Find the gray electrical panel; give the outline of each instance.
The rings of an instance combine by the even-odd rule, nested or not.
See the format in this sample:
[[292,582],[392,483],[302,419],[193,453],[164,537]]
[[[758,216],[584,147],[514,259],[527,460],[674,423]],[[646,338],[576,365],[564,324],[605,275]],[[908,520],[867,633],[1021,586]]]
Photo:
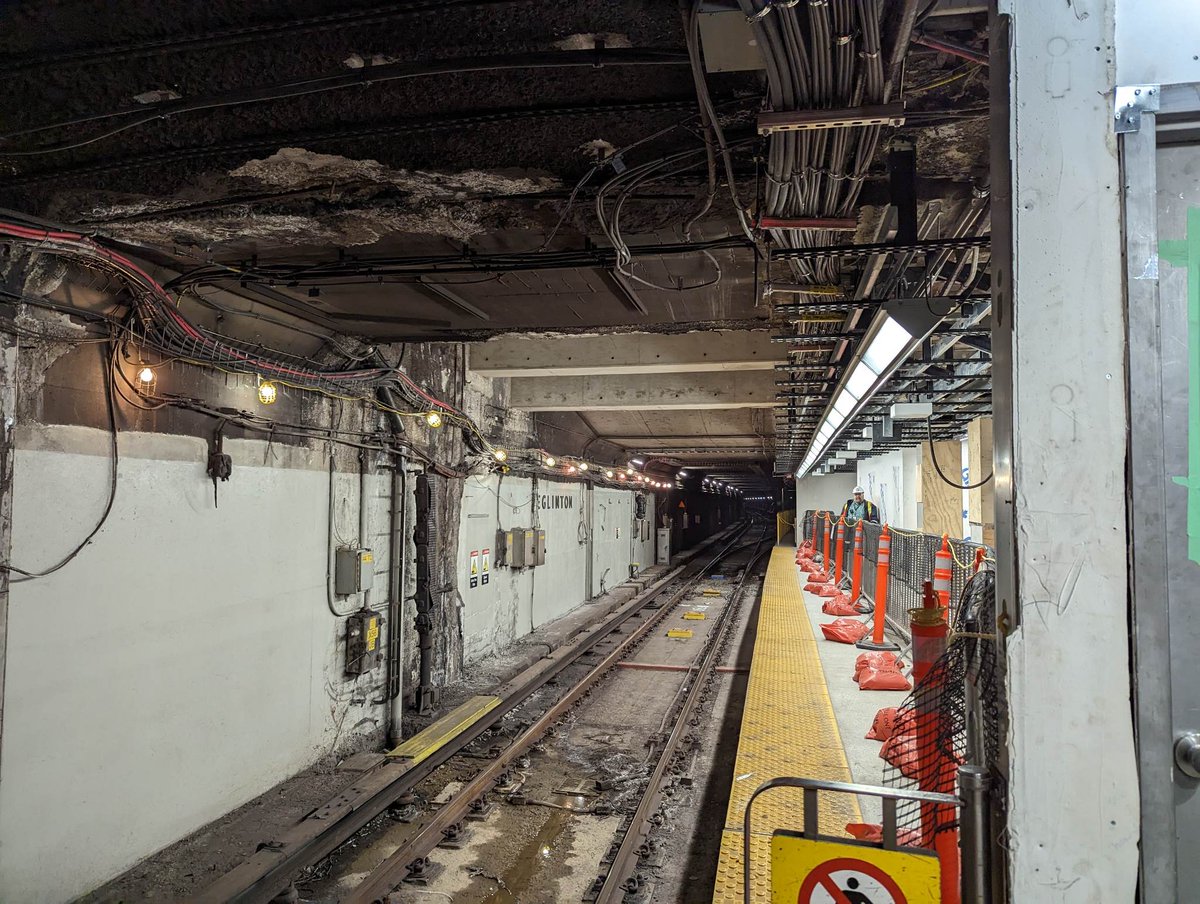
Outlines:
[[505,532],[506,565],[513,568],[524,568],[528,563],[525,553],[524,534],[523,529],[513,529]]
[[536,564],[536,545],[535,541],[536,533],[533,529],[526,529],[520,532],[521,536],[521,540],[523,561],[526,566],[531,566]]
[[656,543],[656,564],[665,565],[670,565],[671,547],[671,528],[661,528],[657,530]]
[[546,536],[544,530],[536,530],[534,533],[534,556],[531,564],[536,565],[545,565],[546,549]]
[[372,550],[367,548],[339,547],[335,553],[335,564],[334,587],[335,593],[342,596],[354,594],[372,589],[374,574],[374,562]]

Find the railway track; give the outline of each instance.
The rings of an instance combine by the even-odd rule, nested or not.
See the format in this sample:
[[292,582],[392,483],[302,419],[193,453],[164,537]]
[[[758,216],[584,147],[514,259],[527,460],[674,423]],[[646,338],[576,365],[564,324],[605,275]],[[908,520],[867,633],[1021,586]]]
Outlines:
[[[365,775],[275,839],[262,843],[253,855],[189,900],[203,904],[219,902],[270,902],[290,888],[292,880],[328,857],[369,823],[497,726],[519,707],[518,733],[502,748],[491,747],[490,760],[459,788],[449,801],[412,823],[403,840],[357,887],[341,896],[343,902],[380,902],[404,879],[420,874],[432,849],[462,831],[464,819],[487,810],[495,786],[508,779],[510,769],[622,660],[626,658],[719,563],[748,544],[741,542],[751,528],[746,522],[701,547],[688,563],[673,570],[628,602],[589,627],[496,690],[497,704],[417,761],[402,758],[390,760]],[[661,780],[682,737],[680,730],[706,682],[697,679],[677,702],[675,728],[661,750],[646,793],[651,796],[661,790]],[[692,667],[699,678],[713,663],[731,620],[724,616]],[[609,892],[597,887],[610,900],[637,860],[623,851],[612,863],[622,875]],[[644,834],[646,820],[635,814],[623,838]],[[538,699],[553,695],[552,703]]]

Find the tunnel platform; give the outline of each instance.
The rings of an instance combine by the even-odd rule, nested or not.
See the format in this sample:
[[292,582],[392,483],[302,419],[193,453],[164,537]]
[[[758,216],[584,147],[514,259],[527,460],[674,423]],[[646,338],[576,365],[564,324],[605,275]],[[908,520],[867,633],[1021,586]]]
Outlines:
[[[803,589],[807,574],[796,565],[793,546],[777,546],[772,553],[763,589],[754,650],[714,888],[713,904],[731,904],[744,901],[743,822],[748,799],[760,785],[776,777],[797,777],[839,782],[881,784],[884,764],[879,757],[880,744],[864,738],[876,710],[898,704],[907,696],[905,691],[863,692],[852,680],[854,660],[861,651],[852,644],[831,643],[822,638],[819,625],[833,619],[820,611],[824,599]],[[770,902],[770,840],[776,830],[802,831],[804,819],[802,791],[780,787],[754,801],[751,848],[752,902]],[[820,833],[852,839],[846,825],[876,820],[875,801],[842,795],[822,795],[819,814]]]

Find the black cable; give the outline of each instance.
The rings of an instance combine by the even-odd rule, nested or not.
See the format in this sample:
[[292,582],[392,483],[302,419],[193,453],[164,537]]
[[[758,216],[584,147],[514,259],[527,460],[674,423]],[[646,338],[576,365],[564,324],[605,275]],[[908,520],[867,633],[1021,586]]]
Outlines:
[[[118,443],[118,431],[114,398],[114,387],[112,375],[106,362],[102,369],[107,411],[109,420],[111,446],[109,492],[103,512],[94,527],[74,549],[53,566],[41,571],[31,571],[20,568],[12,564],[0,564],[0,570],[23,576],[11,579],[11,583],[21,582],[47,576],[56,572],[72,561],[91,541],[106,523],[114,504],[118,481],[119,456]],[[116,343],[114,339],[112,355],[116,354]]]
[[947,478],[941,468],[937,460],[935,452],[934,440],[932,430],[932,418],[926,418],[928,434],[928,441],[931,459],[934,465],[937,474],[945,483],[967,490],[981,488],[994,478],[994,470],[988,477],[976,484],[965,485]]

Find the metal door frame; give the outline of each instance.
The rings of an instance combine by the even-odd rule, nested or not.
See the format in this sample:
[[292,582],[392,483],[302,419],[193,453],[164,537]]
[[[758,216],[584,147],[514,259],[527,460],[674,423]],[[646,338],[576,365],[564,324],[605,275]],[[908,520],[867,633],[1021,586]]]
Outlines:
[[1140,901],[1144,904],[1174,904],[1177,899],[1176,791],[1172,751],[1178,727],[1174,725],[1170,649],[1167,540],[1164,513],[1166,497],[1163,405],[1162,401],[1161,312],[1158,277],[1157,152],[1160,144],[1200,142],[1200,84],[1117,87],[1114,100],[1114,120],[1120,140],[1127,318],[1127,387],[1130,410],[1138,412],[1136,430],[1131,416],[1127,425],[1127,494],[1130,547],[1129,595],[1134,687],[1134,712],[1141,813]]

